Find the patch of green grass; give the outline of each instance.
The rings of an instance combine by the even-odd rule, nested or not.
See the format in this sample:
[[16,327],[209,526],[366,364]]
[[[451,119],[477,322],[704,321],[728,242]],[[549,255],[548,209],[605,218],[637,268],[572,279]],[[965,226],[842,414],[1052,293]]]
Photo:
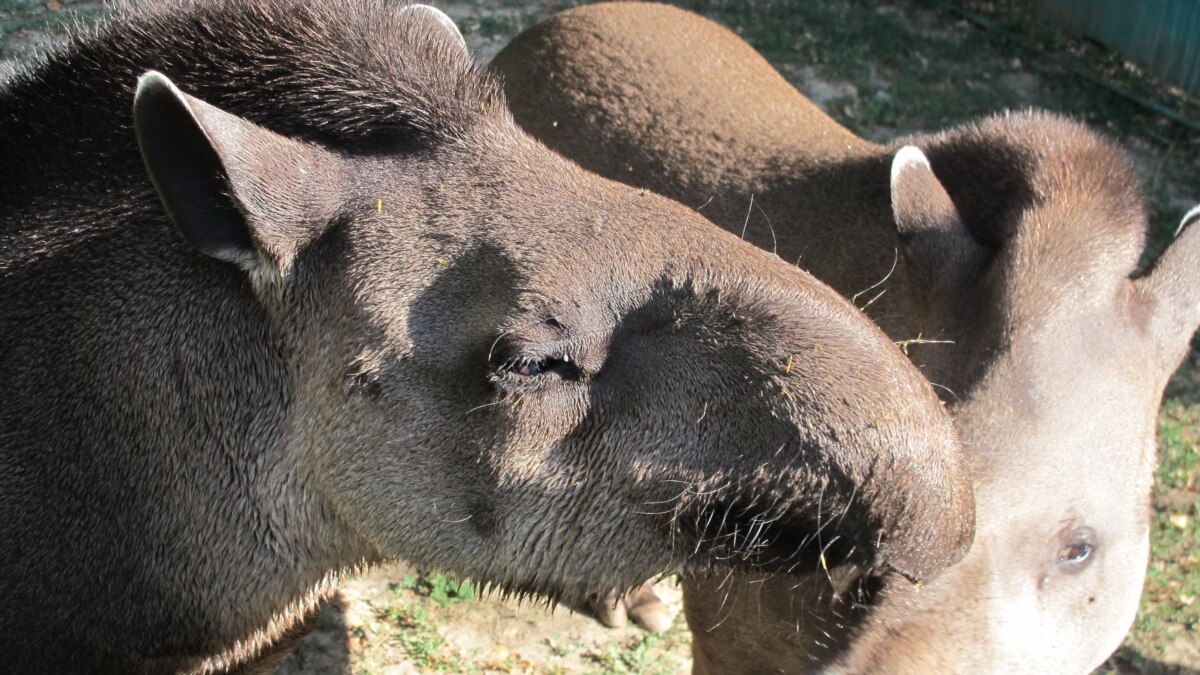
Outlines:
[[1172,398],[1164,405],[1159,418],[1159,462],[1153,499],[1155,513],[1152,522],[1151,560],[1138,616],[1122,656],[1148,674],[1176,672],[1157,663],[1164,657],[1163,646],[1190,634],[1192,639],[1200,640],[1200,540],[1200,404],[1186,405]]
[[560,638],[558,639],[548,639],[547,644],[552,655],[558,658],[563,658],[570,654],[572,650],[570,646]]
[[403,650],[412,663],[423,671],[430,671],[460,673],[472,673],[478,671],[475,666],[461,657],[446,650],[446,642],[437,632],[432,618],[427,608],[419,602],[408,604],[392,603],[380,613],[380,618],[385,620],[396,626],[399,630],[392,638]]
[[343,625],[343,619],[340,610],[330,602],[321,609],[316,621],[316,630],[323,631],[330,631],[340,629]]
[[393,592],[400,590],[409,591],[419,596],[429,598],[440,606],[447,606],[472,600],[477,597],[476,585],[468,581],[460,581],[439,573],[424,574],[407,576],[393,588]]
[[12,39],[23,34],[46,32],[50,34],[63,34],[68,24],[78,20],[88,21],[100,16],[101,10],[97,3],[81,3],[70,0],[64,0],[64,11],[53,11],[48,9],[45,0],[0,0],[0,58],[14,58],[26,52],[27,41],[22,39]]
[[853,84],[856,95],[831,102],[828,112],[856,133],[867,135],[877,127],[908,129],[937,129],[1002,109],[1017,99],[1017,95],[1001,76],[1009,67],[986,48],[987,37],[949,21],[950,29],[928,30],[928,22],[920,20],[928,10],[923,2],[877,3],[863,1],[819,3],[772,0],[750,3],[733,0],[693,0],[682,3],[731,27],[788,75],[789,66],[815,68],[822,77]]
[[485,37],[507,41],[551,12],[533,11],[525,10],[500,14],[484,14],[475,19],[468,19],[460,22],[460,30],[466,35],[478,34]]
[[293,652],[289,660],[294,663],[297,668],[303,669],[304,666],[307,660],[307,654],[310,648],[308,643],[301,642]]
[[622,645],[610,642],[601,650],[591,652],[586,656],[598,665],[602,675],[668,675],[676,671],[675,665],[665,658],[659,647],[668,637],[658,634],[646,634]]

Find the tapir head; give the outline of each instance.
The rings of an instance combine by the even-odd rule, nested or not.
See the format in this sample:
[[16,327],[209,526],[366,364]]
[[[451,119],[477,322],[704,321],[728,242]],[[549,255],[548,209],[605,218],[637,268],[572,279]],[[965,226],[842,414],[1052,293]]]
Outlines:
[[[1149,500],[1155,456],[1155,417],[1167,379],[1183,357],[1200,319],[1200,236],[1195,226],[1200,210],[1185,217],[1175,241],[1146,271],[1135,275],[1146,221],[1136,177],[1120,152],[1081,127],[1047,115],[991,119],[965,135],[930,143],[930,162],[916,148],[901,149],[893,166],[893,206],[906,258],[926,307],[956,329],[957,343],[947,351],[946,381],[955,392],[951,407],[975,474],[979,531],[966,559],[920,590],[901,589],[884,602],[878,616],[890,630],[867,634],[852,651],[853,673],[880,668],[894,672],[1089,672],[1117,649],[1136,614],[1149,551]],[[1005,154],[994,171],[1011,173],[971,184],[957,161],[980,166],[978,151]],[[957,351],[975,362],[954,363]],[[995,142],[999,138],[1023,139],[1006,146]],[[986,208],[988,186],[995,190]]]
[[358,127],[347,142],[320,126],[321,115],[339,115],[336,103],[321,100],[301,134],[282,133],[249,121],[271,108],[247,103],[245,117],[191,97],[160,73],[145,74],[138,87],[134,118],[145,166],[177,230],[193,247],[244,278],[254,304],[269,318],[270,335],[288,365],[284,451],[306,498],[321,505],[329,527],[353,532],[382,557],[396,556],[515,588],[564,597],[633,585],[662,572],[733,565],[778,568],[849,558],[923,578],[959,558],[972,539],[972,494],[951,424],[932,390],[896,348],[852,306],[799,270],[734,238],[675,203],[595,177],[547,151],[515,128],[494,85],[475,73],[455,34],[428,29],[444,62],[438,72],[403,75],[358,100],[388,122],[389,95],[431,108],[410,110],[405,127],[374,135]]

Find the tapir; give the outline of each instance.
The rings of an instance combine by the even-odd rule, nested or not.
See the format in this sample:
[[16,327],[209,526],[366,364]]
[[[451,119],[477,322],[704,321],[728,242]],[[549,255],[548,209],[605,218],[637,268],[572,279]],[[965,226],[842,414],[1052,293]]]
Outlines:
[[403,559],[506,589],[569,601],[669,572],[779,568],[825,559],[926,579],[964,555],[973,534],[973,497],[967,467],[951,422],[928,382],[859,310],[810,276],[723,231],[679,204],[590,174],[546,149],[513,125],[497,83],[477,69],[454,25],[435,9],[379,0],[197,0],[120,5],[111,17],[23,67],[0,88],[0,582],[0,649],[5,670],[23,673],[266,673],[279,663],[345,574],[380,561]]
[[[1127,157],[1113,142],[1063,116],[1033,111],[996,115],[946,131],[878,146],[853,135],[803,96],[737,35],[697,15],[662,4],[604,3],[563,12],[519,35],[493,62],[517,122],[552,148],[592,171],[680,200],[726,229],[815,274],[857,304],[907,351],[939,390],[957,423],[975,482],[978,534],[965,560],[920,586],[893,575],[855,584],[817,567],[685,581],[684,601],[698,673],[826,672],[831,673],[1086,673],[1117,648],[1134,618],[1147,562],[1156,413],[1166,381],[1186,352],[1200,317],[1198,209],[1185,218],[1175,242],[1146,270],[1138,270],[1148,223],[1139,181]],[[663,611],[644,591],[630,599],[639,612]]]

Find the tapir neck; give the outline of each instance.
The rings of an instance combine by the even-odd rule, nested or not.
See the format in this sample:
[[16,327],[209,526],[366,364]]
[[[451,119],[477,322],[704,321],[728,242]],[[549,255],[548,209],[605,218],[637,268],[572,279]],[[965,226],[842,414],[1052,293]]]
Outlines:
[[[285,615],[317,601],[329,572],[361,559],[360,547],[331,520],[287,460],[284,446],[292,396],[285,357],[263,308],[256,303],[240,270],[192,252],[144,194],[136,216],[103,225],[105,205],[64,207],[69,214],[28,214],[16,203],[0,219],[2,231],[13,238],[5,253],[0,322],[8,349],[0,361],[6,395],[0,402],[0,540],[0,578],[9,601],[23,606],[94,607],[42,626],[37,615],[21,616],[21,625],[0,624],[0,644],[22,672],[47,672],[47,653],[61,660],[62,672],[132,672],[145,665],[112,661],[100,649],[142,654],[156,663],[190,663],[190,654],[208,654],[255,646],[258,626],[287,629]],[[62,226],[45,226],[40,240],[22,238],[23,223],[59,219]],[[95,652],[59,653],[56,643],[95,645]],[[20,645],[28,644],[31,670],[23,671]],[[216,626],[231,627],[229,634],[213,633]],[[49,301],[56,311],[37,311]]]

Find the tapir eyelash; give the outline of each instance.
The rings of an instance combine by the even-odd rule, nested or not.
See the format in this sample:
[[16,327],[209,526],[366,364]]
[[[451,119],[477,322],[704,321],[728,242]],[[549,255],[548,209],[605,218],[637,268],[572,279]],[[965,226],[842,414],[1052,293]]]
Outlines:
[[491,369],[493,375],[506,376],[521,378],[531,378],[553,373],[557,373],[561,376],[578,373],[577,361],[565,352],[557,357],[536,358],[524,356],[510,358],[499,363],[493,362]]

